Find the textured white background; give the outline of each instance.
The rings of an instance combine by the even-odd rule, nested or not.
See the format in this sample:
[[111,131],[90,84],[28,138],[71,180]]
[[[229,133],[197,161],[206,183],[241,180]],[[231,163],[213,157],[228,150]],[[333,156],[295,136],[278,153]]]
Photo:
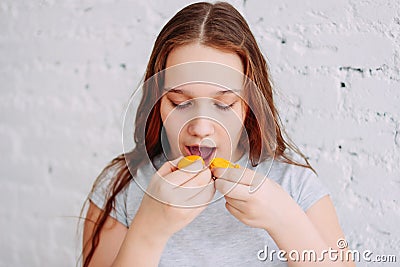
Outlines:
[[[156,35],[169,18],[190,1],[68,0],[64,1],[46,0],[27,1],[0,0],[0,204],[0,266],[74,266],[80,249],[76,232],[77,216],[93,181],[107,162],[122,151],[121,138],[123,113],[130,95],[142,77]],[[295,1],[249,1],[232,2],[245,16],[269,62],[276,89],[280,92],[277,98],[288,133],[309,157],[323,181],[331,190],[341,223],[353,249],[369,249],[376,254],[395,254],[400,262],[400,163],[400,5],[398,0],[374,1],[333,0]],[[395,266],[390,264],[374,264],[370,266]]]

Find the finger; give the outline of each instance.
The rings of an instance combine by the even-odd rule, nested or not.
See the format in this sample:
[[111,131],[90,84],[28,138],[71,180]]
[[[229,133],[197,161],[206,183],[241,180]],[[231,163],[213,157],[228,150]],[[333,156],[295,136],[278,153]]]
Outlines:
[[157,171],[158,175],[161,177],[163,177],[177,170],[177,163],[182,157],[182,156],[172,161],[168,161],[163,164]]
[[175,187],[179,187],[186,182],[192,179],[192,178],[197,175],[194,173],[190,173],[184,172],[178,169],[173,172],[161,177],[163,181],[173,188]]
[[235,199],[225,195],[224,197],[228,203],[229,202],[232,203],[234,201],[238,202],[242,202],[243,204],[246,203],[246,200],[239,199]]
[[[195,160],[191,162],[192,161],[187,160],[184,162],[184,166],[180,168],[180,169],[184,171],[197,173],[198,172],[204,169],[205,169],[205,167],[203,159],[199,158],[200,159]],[[179,164],[178,165],[179,167]],[[189,165],[186,165],[187,164]]]
[[251,186],[251,187],[250,191],[255,192],[263,183],[267,178],[267,176],[261,174],[249,169],[240,167],[242,168],[235,169],[233,168],[228,169],[218,168],[216,168],[212,169],[213,176],[218,178],[221,179],[227,180],[235,183],[239,183],[244,185]]
[[[159,177],[149,186],[147,190],[152,197],[166,204],[179,207],[197,207],[202,206],[208,204],[213,197],[215,193],[215,189],[214,185],[210,183],[208,186],[196,186],[189,187],[181,186],[175,182],[178,181],[183,181],[188,179],[188,174],[181,172],[178,170],[169,174],[165,178]],[[209,172],[210,180],[212,180]],[[188,185],[193,185],[194,181],[193,183]]]
[[234,217],[239,218],[243,217],[244,214],[239,210],[233,206],[228,202],[227,203],[226,201],[225,206],[227,209]]
[[211,183],[202,187],[192,188],[181,188],[186,191],[190,190],[193,192],[190,192],[191,194],[187,199],[186,203],[193,207],[194,206],[200,206],[204,205],[209,204],[211,200],[212,200],[216,190],[213,184]]
[[214,181],[212,178],[211,171],[207,168],[205,168],[205,169],[193,175],[193,177],[192,177],[181,184],[181,186],[188,187],[202,187],[208,185],[212,183],[213,185]]
[[227,196],[231,198],[240,200],[247,201],[250,196],[249,191],[250,187],[249,186],[238,183],[234,183],[224,179],[216,179],[214,183],[215,183],[215,188],[221,193],[225,196]]
[[220,179],[224,179],[235,183],[239,183],[247,185],[251,185],[252,177],[254,174],[246,170],[249,170],[245,168],[214,168],[210,171],[212,171],[213,176]]
[[[164,177],[168,182],[176,186],[201,186],[209,183],[209,181],[211,178],[211,172],[206,168],[202,168],[203,164],[199,161],[196,161],[187,167],[191,167],[191,171],[178,169],[172,173],[171,173]],[[192,165],[196,165],[193,168]],[[199,171],[194,171],[196,169]]]
[[226,202],[230,204],[229,205],[233,207],[239,211],[243,214],[245,214],[247,209],[248,209],[248,203],[247,201],[231,198],[227,196],[225,196]]
[[188,181],[180,186],[176,186],[171,193],[174,195],[174,203],[178,203],[181,206],[190,207],[201,206],[209,203],[212,199],[215,193],[214,181],[211,177],[211,173],[208,169],[208,171],[204,171],[198,174]]

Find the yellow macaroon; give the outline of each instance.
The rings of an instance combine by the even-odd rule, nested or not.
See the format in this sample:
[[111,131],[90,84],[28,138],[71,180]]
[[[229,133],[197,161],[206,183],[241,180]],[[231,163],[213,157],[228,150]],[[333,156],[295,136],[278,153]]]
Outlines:
[[212,169],[213,168],[240,168],[240,165],[238,164],[234,164],[227,160],[222,158],[214,158],[211,162],[209,167]]
[[203,165],[205,164],[203,158],[201,156],[195,155],[191,155],[183,158],[179,161],[177,167],[180,169],[182,169],[190,165],[196,161],[200,159]]

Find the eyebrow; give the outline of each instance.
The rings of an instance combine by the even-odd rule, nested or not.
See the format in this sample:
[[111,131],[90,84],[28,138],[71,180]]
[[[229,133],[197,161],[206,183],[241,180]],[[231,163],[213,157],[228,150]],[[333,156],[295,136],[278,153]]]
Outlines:
[[[226,90],[219,91],[214,95],[223,95],[233,93],[235,93],[241,91],[237,89],[235,90],[228,89]],[[179,94],[184,94],[184,93],[181,89],[165,88],[163,89],[166,90],[164,91],[171,92]]]

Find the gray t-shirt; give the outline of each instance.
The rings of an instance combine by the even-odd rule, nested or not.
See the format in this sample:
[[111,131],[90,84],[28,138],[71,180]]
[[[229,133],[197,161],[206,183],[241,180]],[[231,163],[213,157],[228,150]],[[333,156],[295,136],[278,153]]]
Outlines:
[[[275,253],[272,258],[268,256],[265,260],[266,255],[271,255],[272,250],[278,251],[279,249],[266,230],[250,227],[240,222],[227,211],[224,198],[218,197],[217,201],[212,202],[206,209],[187,226],[172,236],[167,243],[160,260],[159,266],[282,266],[288,266],[286,262],[280,261]],[[266,175],[282,186],[300,206],[305,211],[321,198],[329,193],[316,176],[310,169],[275,161],[265,161],[254,168],[249,165],[247,155],[244,155],[237,163],[244,167]],[[116,198],[115,209],[110,215],[127,227],[130,225],[140,205],[144,193],[142,189],[146,188],[150,179],[154,175],[155,169],[160,167],[165,161],[160,157],[153,162],[139,169],[137,174],[127,187]],[[89,197],[92,202],[100,208],[104,207],[107,187],[114,177],[116,169],[111,169],[107,172],[102,174],[98,184],[93,193]],[[258,252],[263,249],[267,254]],[[264,257],[264,261],[259,259]]]

